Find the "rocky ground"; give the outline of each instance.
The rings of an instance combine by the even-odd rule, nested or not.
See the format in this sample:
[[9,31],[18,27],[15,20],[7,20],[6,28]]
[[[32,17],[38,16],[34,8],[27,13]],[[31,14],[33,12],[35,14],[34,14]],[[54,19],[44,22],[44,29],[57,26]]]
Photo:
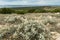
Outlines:
[[22,15],[20,14],[0,14],[0,40],[60,40],[60,13],[29,13],[27,14]]

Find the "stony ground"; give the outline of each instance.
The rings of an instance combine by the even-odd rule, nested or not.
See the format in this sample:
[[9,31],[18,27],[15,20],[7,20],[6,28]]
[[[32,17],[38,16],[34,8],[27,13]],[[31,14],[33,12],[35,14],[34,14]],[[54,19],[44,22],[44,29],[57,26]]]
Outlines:
[[27,14],[22,15],[20,14],[0,14],[0,40],[60,40],[60,13],[29,13]]

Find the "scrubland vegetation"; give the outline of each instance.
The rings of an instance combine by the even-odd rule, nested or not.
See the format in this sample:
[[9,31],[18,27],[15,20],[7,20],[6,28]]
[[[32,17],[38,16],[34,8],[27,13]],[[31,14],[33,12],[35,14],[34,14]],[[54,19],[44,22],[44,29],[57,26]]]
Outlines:
[[[37,7],[33,8],[35,7],[29,7],[31,8],[28,7],[26,8],[0,8],[0,40],[60,40],[60,12],[59,14],[60,10],[59,7]],[[21,14],[22,14],[22,15],[21,16]]]
[[60,12],[60,8],[58,7],[25,7],[21,8],[0,8],[0,13],[5,14],[9,14],[13,13],[20,14],[33,13],[55,13]]

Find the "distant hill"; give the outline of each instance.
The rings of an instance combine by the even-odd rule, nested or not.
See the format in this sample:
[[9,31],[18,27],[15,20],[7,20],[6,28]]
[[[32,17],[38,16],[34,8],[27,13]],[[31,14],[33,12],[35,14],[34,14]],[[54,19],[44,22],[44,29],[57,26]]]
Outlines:
[[39,5],[41,6],[37,5],[38,6],[34,5],[0,5],[0,8],[14,8],[25,7],[60,7],[60,6],[56,5],[48,5],[50,6],[46,5],[45,6],[43,5]]
[[0,5],[0,8],[13,8],[24,7],[36,7],[32,5]]

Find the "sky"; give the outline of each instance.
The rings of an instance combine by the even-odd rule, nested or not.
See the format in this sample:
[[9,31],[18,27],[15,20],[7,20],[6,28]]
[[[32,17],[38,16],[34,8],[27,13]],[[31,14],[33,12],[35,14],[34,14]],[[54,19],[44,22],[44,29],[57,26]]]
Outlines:
[[60,0],[0,0],[0,5],[60,5]]

